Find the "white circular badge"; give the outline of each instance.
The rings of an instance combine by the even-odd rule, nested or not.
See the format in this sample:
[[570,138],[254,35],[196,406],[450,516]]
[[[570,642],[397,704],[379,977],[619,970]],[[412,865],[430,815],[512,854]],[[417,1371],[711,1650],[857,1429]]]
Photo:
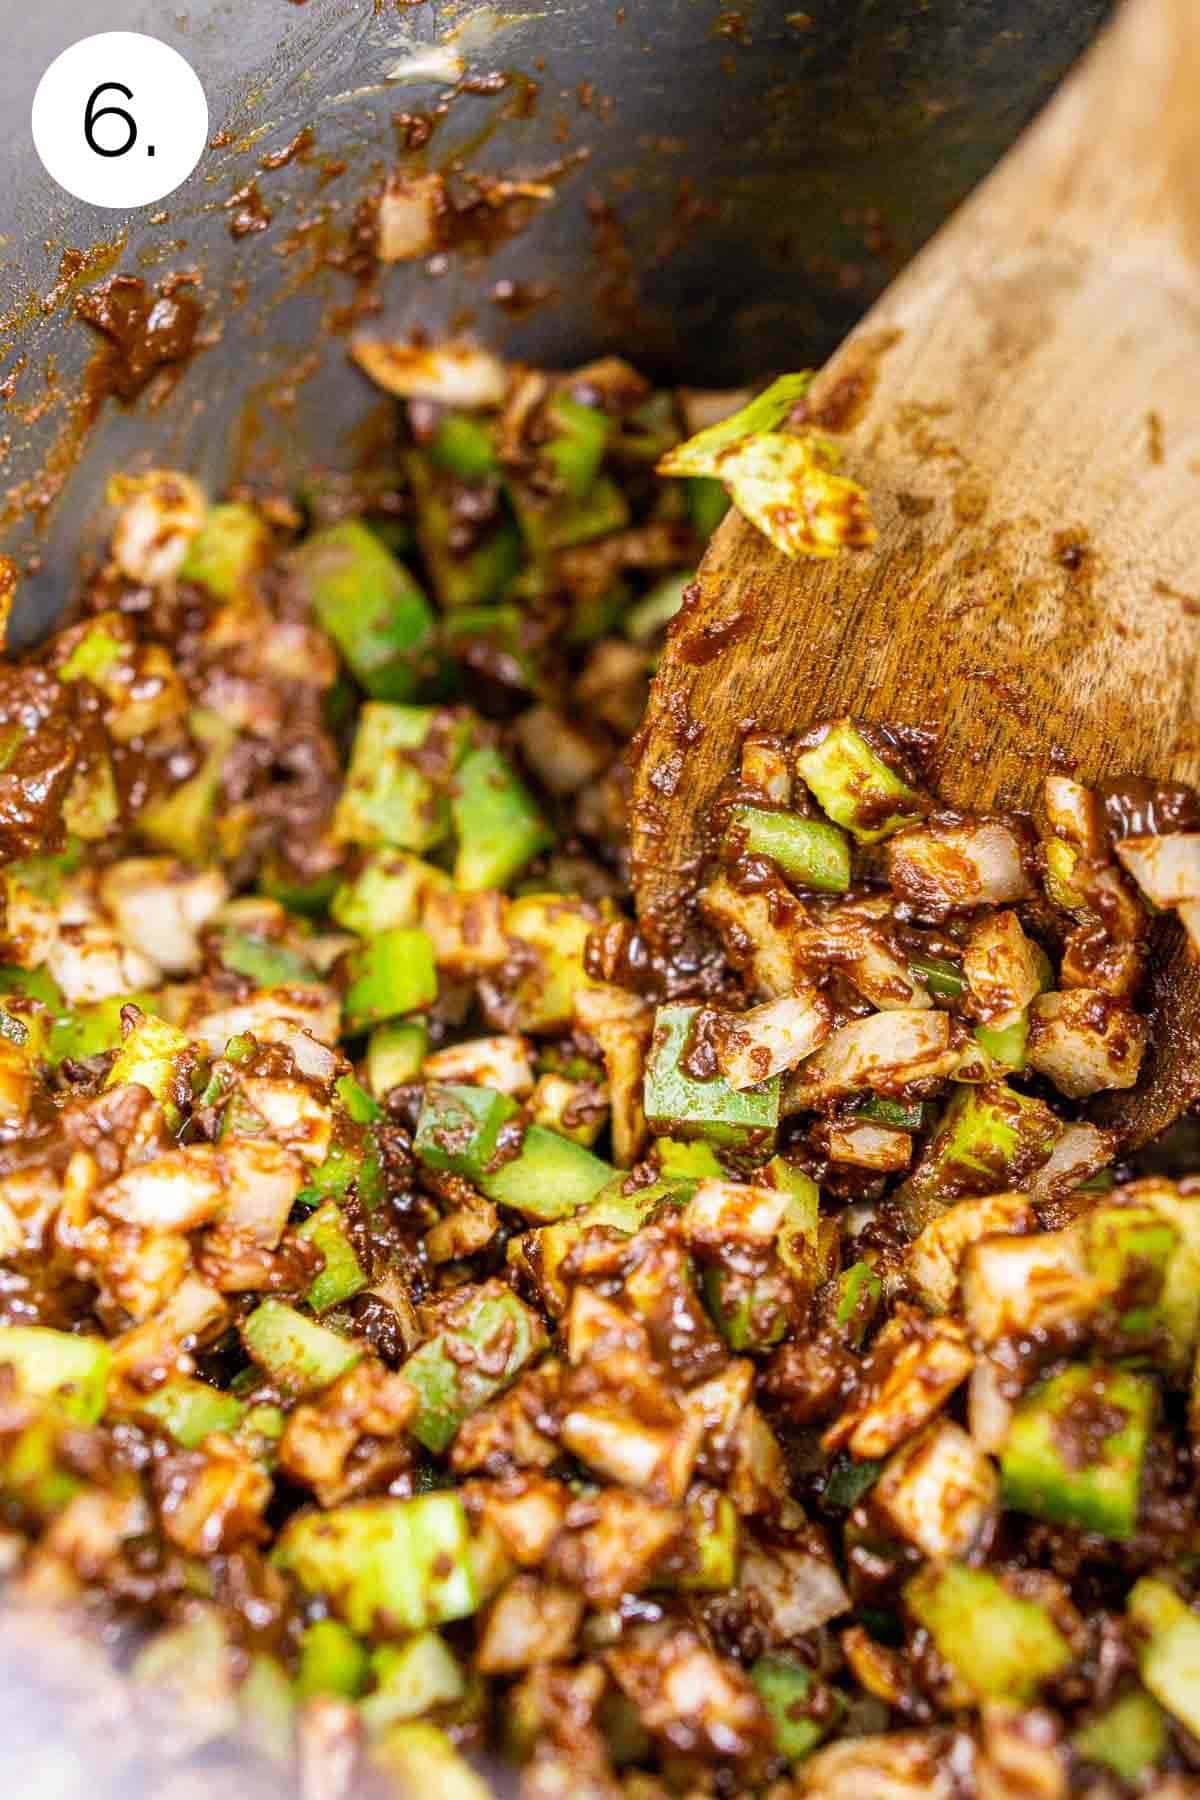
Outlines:
[[51,177],[74,197],[101,208],[128,209],[157,202],[178,187],[198,164],[208,138],[208,109],[202,85],[188,62],[173,48],[152,36],[131,32],[107,32],[83,38],[60,54],[43,74],[32,103],[32,133],[38,156]]

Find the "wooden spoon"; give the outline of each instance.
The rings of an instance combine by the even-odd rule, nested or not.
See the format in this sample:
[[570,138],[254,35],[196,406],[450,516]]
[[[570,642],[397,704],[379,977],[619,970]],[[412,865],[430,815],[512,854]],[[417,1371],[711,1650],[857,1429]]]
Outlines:
[[[1043,775],[1053,767],[1086,781],[1129,771],[1196,781],[1200,762],[1200,0],[1132,0],[1019,145],[881,300],[821,372],[808,398],[811,422],[842,442],[845,471],[866,484],[879,534],[877,545],[827,561],[790,561],[733,512],[717,533],[667,643],[643,727],[631,801],[634,871],[642,929],[658,948],[677,946],[696,929],[691,902],[705,859],[705,817],[749,730],[797,733],[819,720],[849,714],[936,730],[935,788],[953,806],[1037,809]],[[1149,982],[1155,1037],[1138,1090],[1105,1098],[1096,1114],[1133,1146],[1158,1133],[1200,1096],[1200,967],[1189,961],[1174,919],[1157,927]]]

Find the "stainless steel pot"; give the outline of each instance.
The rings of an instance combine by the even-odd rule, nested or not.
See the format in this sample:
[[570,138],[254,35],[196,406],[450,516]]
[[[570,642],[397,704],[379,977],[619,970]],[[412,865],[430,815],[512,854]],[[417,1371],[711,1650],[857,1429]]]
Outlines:
[[[379,332],[470,330],[505,350],[551,364],[618,349],[660,374],[719,384],[818,361],[1012,140],[1098,26],[1109,0],[801,0],[575,0],[177,0],[7,0],[5,56],[0,61],[0,388],[6,503],[0,542],[22,570],[15,621],[21,642],[38,636],[68,603],[84,546],[102,529],[104,479],[113,468],[155,462],[193,468],[215,486],[233,474],[287,478],[307,464],[350,465],[360,453],[375,397],[347,362],[338,324],[355,301],[379,307],[363,321]],[[158,208],[123,218],[78,204],[55,187],[34,156],[28,116],[36,81],[58,51],[92,31],[145,30],[176,44],[202,76],[214,141],[192,178]],[[159,1791],[168,1760],[142,1759],[121,1692],[74,1632],[0,1626],[0,1770],[59,1797]],[[527,203],[525,228],[490,249],[388,270],[376,289],[341,269],[358,199],[398,157],[397,113],[422,114],[445,104],[447,113],[421,156],[433,166],[544,180],[552,197]],[[168,272],[197,271],[207,340],[160,405],[104,406],[88,424],[78,397],[95,338],[73,315],[73,294],[115,267],[155,283]],[[272,219],[265,229],[234,238],[229,201],[252,178]],[[257,1780],[222,1761],[208,1785],[249,1795]],[[315,146],[277,168],[261,167],[309,125]],[[511,314],[525,283],[550,293],[521,318]],[[85,252],[85,270],[60,281],[66,249]]]

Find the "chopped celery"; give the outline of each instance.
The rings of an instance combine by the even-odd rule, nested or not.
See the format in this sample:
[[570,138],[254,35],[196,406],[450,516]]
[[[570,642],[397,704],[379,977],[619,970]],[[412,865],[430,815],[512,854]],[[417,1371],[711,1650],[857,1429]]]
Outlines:
[[302,1700],[317,1695],[334,1695],[348,1699],[355,1699],[366,1685],[370,1663],[370,1654],[349,1629],[336,1618],[320,1619],[306,1628],[300,1640],[299,1665],[296,1680],[297,1695]]
[[427,454],[435,466],[461,481],[477,482],[499,472],[500,466],[492,427],[482,419],[467,413],[447,411],[440,417],[428,445]]
[[816,435],[791,435],[779,430],[811,381],[810,373],[783,376],[742,409],[669,451],[656,466],[663,475],[718,476],[741,512],[787,555],[832,556],[845,546],[860,547],[875,541],[864,492],[858,484],[836,474],[837,447]]
[[0,1366],[7,1365],[14,1370],[18,1392],[37,1400],[53,1400],[61,1415],[88,1425],[97,1421],[104,1409],[112,1353],[106,1341],[45,1327],[0,1325]]
[[425,1089],[413,1147],[419,1159],[434,1169],[451,1172],[479,1185],[495,1156],[501,1127],[518,1111],[515,1103],[508,1095],[482,1087],[462,1085],[431,1085]]
[[912,973],[923,981],[931,994],[945,998],[956,998],[962,995],[966,987],[966,982],[960,968],[948,959],[931,955],[914,955],[909,958],[909,966]]
[[429,1038],[428,1026],[423,1018],[388,1021],[373,1028],[368,1039],[366,1055],[366,1069],[368,1084],[375,1095],[381,1099],[393,1088],[414,1082],[420,1074],[422,1064],[428,1052]]
[[1145,1690],[1134,1688],[1117,1699],[1103,1712],[1076,1731],[1071,1741],[1076,1753],[1088,1761],[1110,1769],[1128,1783],[1137,1784],[1143,1775],[1161,1761],[1168,1747],[1168,1734],[1165,1716],[1159,1704]]
[[553,843],[553,834],[531,796],[500,752],[485,747],[468,753],[458,769],[452,811],[459,845],[453,875],[459,889],[504,888],[535,855]]
[[201,864],[209,858],[214,848],[223,765],[238,735],[234,722],[206,709],[193,709],[189,716],[189,729],[204,749],[200,766],[192,776],[143,808],[137,816],[137,830],[155,847],[172,852],[186,862]]
[[386,845],[421,852],[440,842],[450,830],[449,804],[412,754],[425,747],[437,717],[436,709],[368,702],[360,710],[345,784],[334,815],[334,832],[339,839],[367,846]]
[[701,1009],[695,1005],[673,1004],[659,1007],[645,1072],[644,1101],[646,1116],[651,1125],[676,1137],[703,1137],[718,1145],[770,1147],[779,1120],[780,1082],[778,1075],[754,1088],[736,1091],[719,1075],[700,1081],[680,1067],[694,1022]]
[[750,1678],[769,1715],[778,1752],[793,1763],[806,1759],[839,1720],[843,1705],[822,1708],[819,1713],[809,1708],[815,1678],[810,1668],[798,1658],[772,1653],[760,1656],[750,1669]]
[[307,1300],[314,1313],[319,1314],[349,1299],[367,1285],[369,1277],[362,1267],[353,1243],[347,1233],[337,1203],[327,1200],[300,1227],[297,1235],[302,1239],[313,1243],[324,1258],[324,1266],[314,1278],[308,1290]]
[[316,979],[316,973],[311,963],[297,952],[284,945],[249,932],[230,928],[222,931],[218,939],[220,960],[225,968],[244,977],[260,989],[311,983]]
[[684,1591],[723,1591],[733,1586],[737,1578],[739,1539],[739,1523],[737,1511],[728,1495],[708,1487],[695,1487],[685,1502],[686,1522],[684,1537],[685,1565],[677,1579],[677,1586]]
[[590,490],[598,475],[610,434],[610,421],[603,411],[583,404],[563,392],[552,396],[545,405],[543,417],[550,434],[539,448],[540,457],[551,467],[558,489],[574,500],[581,500]]
[[282,1529],[273,1555],[279,1567],[293,1575],[306,1592],[328,1600],[355,1633],[414,1632],[473,1613],[480,1600],[472,1566],[467,1519],[458,1494],[440,1490],[410,1499],[373,1499],[297,1514]]
[[1127,1539],[1135,1532],[1143,1461],[1156,1406],[1156,1385],[1152,1378],[1121,1369],[1075,1365],[1055,1375],[1022,1397],[1016,1408],[1002,1455],[1003,1503],[1021,1512],[1116,1539]]
[[1018,1073],[1023,1072],[1027,1065],[1026,1051],[1029,1027],[1028,1013],[1024,1011],[1009,1023],[1000,1027],[977,1025],[974,1029],[974,1036],[980,1047],[994,1063]]
[[919,1227],[959,1196],[998,1192],[1016,1186],[1045,1163],[1064,1127],[1054,1114],[1040,1101],[1000,1082],[976,1086],[960,1086],[951,1100],[916,1169],[899,1193],[910,1223]]
[[204,525],[191,543],[179,571],[180,578],[205,586],[218,599],[231,602],[242,594],[257,567],[265,560],[270,548],[270,534],[266,523],[252,507],[240,502],[225,502],[210,507]]
[[437,978],[431,938],[420,928],[393,928],[365,942],[349,953],[346,960],[347,982],[343,1005],[346,1030],[353,1035],[380,1021],[426,1008],[437,998]]
[[1200,1735],[1200,1616],[1193,1612],[1170,1586],[1158,1579],[1144,1576],[1135,1583],[1127,1603],[1129,1618],[1136,1634],[1141,1678],[1149,1693],[1195,1737]]
[[374,1687],[361,1704],[360,1712],[369,1734],[375,1738],[398,1722],[414,1718],[462,1698],[466,1688],[463,1670],[442,1637],[436,1631],[426,1631],[411,1638],[402,1646],[383,1645],[370,1656]]
[[592,1200],[613,1176],[612,1167],[572,1140],[538,1125],[530,1125],[525,1131],[519,1152],[486,1173],[478,1184],[486,1197],[536,1220],[550,1221],[565,1217]]
[[1034,1601],[1011,1594],[994,1574],[959,1563],[928,1564],[908,1582],[903,1594],[910,1613],[931,1635],[937,1652],[979,1700],[1030,1701],[1041,1684],[1074,1661],[1074,1652],[1045,1609]]
[[236,1430],[246,1412],[245,1404],[236,1397],[197,1379],[180,1375],[175,1375],[137,1401],[137,1412],[149,1418],[185,1449],[198,1448],[210,1434],[217,1432],[227,1433]]
[[924,812],[922,797],[877,754],[851,720],[842,720],[827,728],[819,741],[796,757],[796,768],[828,817],[864,842],[877,842]]
[[707,541],[723,520],[731,503],[728,493],[721,482],[710,476],[687,477],[684,483],[689,514],[694,531],[702,541]]
[[508,908],[505,921],[506,934],[534,953],[533,966],[523,970],[511,991],[510,1003],[513,1009],[512,1029],[527,1032],[565,1030],[572,1024],[574,996],[588,984],[584,961],[587,941],[599,918],[597,910],[586,903],[557,895],[538,893],[519,896]]
[[144,1013],[121,1044],[105,1080],[106,1087],[135,1083],[146,1089],[162,1105],[167,1122],[172,1129],[178,1125],[181,1114],[176,1092],[185,1074],[190,1045],[187,1035],[160,1018]]
[[333,638],[352,673],[373,698],[383,701],[411,700],[433,668],[434,616],[422,591],[407,569],[391,555],[378,536],[359,520],[348,519],[313,533],[292,555],[293,576],[322,627]]
[[464,1420],[506,1387],[545,1345],[545,1333],[538,1318],[512,1291],[496,1280],[482,1287],[463,1289],[451,1316],[439,1331],[412,1353],[403,1366],[403,1375],[418,1397],[419,1409],[410,1427],[413,1436],[428,1449],[439,1454],[447,1448]]
[[838,1277],[835,1322],[854,1346],[860,1347],[877,1311],[882,1295],[882,1283],[868,1263],[859,1260]]
[[727,844],[746,854],[771,860],[789,880],[804,888],[829,892],[844,892],[849,888],[851,876],[850,850],[844,833],[833,824],[786,811],[772,811],[748,805],[735,805],[731,810]]
[[241,1332],[245,1348],[254,1361],[264,1368],[276,1385],[292,1394],[306,1394],[329,1385],[362,1359],[363,1345],[343,1338],[278,1299],[267,1298],[243,1321]]
[[48,1059],[55,1067],[68,1058],[77,1060],[119,1049],[123,1042],[121,1010],[130,1003],[145,1009],[153,1005],[151,997],[144,994],[127,994],[92,1002],[82,1002],[55,1018],[51,1027],[48,1048]]

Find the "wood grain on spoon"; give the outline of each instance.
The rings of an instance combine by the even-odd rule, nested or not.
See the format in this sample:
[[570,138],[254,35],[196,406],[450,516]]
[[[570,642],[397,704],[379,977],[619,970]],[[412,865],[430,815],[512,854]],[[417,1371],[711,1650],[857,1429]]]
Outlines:
[[[818,720],[848,714],[934,730],[933,785],[949,805],[1037,809],[1042,777],[1052,766],[1087,780],[1133,771],[1193,781],[1200,777],[1200,12],[1197,0],[1134,0],[1016,149],[872,311],[823,370],[808,399],[811,420],[843,443],[845,470],[867,485],[880,538],[874,547],[825,562],[790,562],[735,513],[719,529],[667,644],[644,724],[632,802],[635,879],[643,928],[658,945],[678,944],[694,928],[691,900],[705,860],[705,817],[749,730],[797,733]],[[1172,921],[1155,942],[1150,980],[1156,1044],[1136,1093],[1108,1097],[1097,1110],[1131,1142],[1145,1141],[1200,1096],[1200,975]]]

